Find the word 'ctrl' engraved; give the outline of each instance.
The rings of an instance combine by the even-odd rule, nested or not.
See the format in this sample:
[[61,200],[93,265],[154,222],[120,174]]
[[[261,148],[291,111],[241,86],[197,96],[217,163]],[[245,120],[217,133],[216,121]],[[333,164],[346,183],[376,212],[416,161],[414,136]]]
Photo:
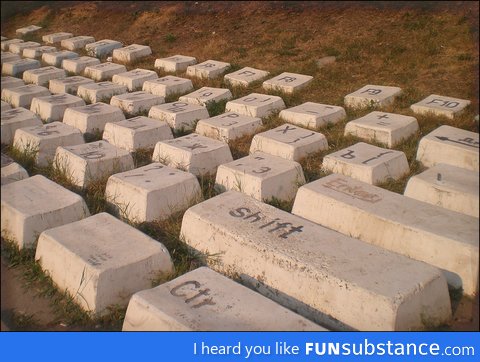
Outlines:
[[[185,303],[190,305],[189,303],[193,301],[202,296],[208,296],[211,289],[207,288],[198,290],[198,293],[192,296],[189,292],[193,292],[195,293],[197,289],[201,288],[201,284],[197,281],[191,280],[193,281],[187,281],[178,285],[171,289],[170,293],[174,296],[183,298]],[[216,303],[214,302],[212,297],[208,298],[205,298],[199,303],[191,305],[191,308],[199,308],[206,305],[215,305]]]

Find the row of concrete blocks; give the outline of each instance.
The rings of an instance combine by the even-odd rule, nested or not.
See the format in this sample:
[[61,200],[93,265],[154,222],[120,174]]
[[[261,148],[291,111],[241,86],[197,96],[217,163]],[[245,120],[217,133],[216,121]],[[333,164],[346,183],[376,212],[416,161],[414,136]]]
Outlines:
[[[190,208],[184,215],[181,236],[192,247],[201,253],[222,255],[211,267],[230,276],[236,276],[253,289],[311,320],[331,328],[349,328],[365,330],[405,330],[431,327],[448,321],[451,312],[446,280],[453,286],[462,286],[467,295],[478,293],[478,220],[401,196],[338,174],[334,174],[301,187],[292,210],[302,218],[279,210],[235,191],[229,191]],[[100,313],[111,303],[126,304],[131,294],[148,287],[145,280],[155,272],[171,272],[171,263],[164,248],[141,233],[107,214],[100,214],[78,221],[89,215],[81,197],[64,189],[40,175],[2,187],[2,236],[21,237],[28,233],[40,234],[36,257],[60,288],[69,290],[84,308]],[[201,289],[205,283],[186,273],[181,279],[153,290],[145,291],[132,298],[125,321],[125,329],[215,329],[206,317],[213,310],[227,307]],[[440,267],[444,273],[433,267],[412,259],[416,259]],[[353,239],[329,229],[336,230],[363,240]],[[194,324],[190,318],[193,314],[199,316]],[[310,219],[329,228],[325,228],[304,219]],[[184,297],[184,303],[177,302],[179,297]]]

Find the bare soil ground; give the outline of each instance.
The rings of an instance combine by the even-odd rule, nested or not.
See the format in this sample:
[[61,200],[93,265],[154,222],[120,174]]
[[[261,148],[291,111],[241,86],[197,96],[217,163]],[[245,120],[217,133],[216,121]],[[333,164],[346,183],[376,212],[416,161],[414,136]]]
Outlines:
[[[413,116],[408,106],[433,93],[470,100],[472,104],[462,115],[452,120],[440,117],[418,116],[420,128],[418,134],[396,148],[406,153],[412,173],[398,182],[381,186],[401,194],[408,178],[423,170],[414,159],[419,139],[438,126],[446,124],[478,132],[478,122],[473,121],[479,106],[479,2],[462,1],[452,2],[386,2],[299,2],[287,1],[265,2],[215,2],[95,1],[57,2],[35,1],[1,1],[1,35],[14,39],[16,29],[33,24],[43,26],[42,30],[29,38],[37,41],[42,35],[65,30],[76,35],[90,35],[98,39],[115,39],[127,45],[132,43],[150,45],[154,55],[129,68],[153,69],[154,59],[179,54],[194,56],[200,62],[211,58],[231,63],[233,69],[248,66],[269,71],[273,76],[285,71],[313,75],[314,80],[309,87],[294,95],[282,96],[288,108],[309,101],[342,106],[345,95],[367,84],[400,86],[405,93],[387,111]],[[52,305],[52,298],[33,276],[26,278],[31,261],[9,268],[2,249],[2,330],[36,330],[119,329],[118,319],[112,324],[63,317]],[[168,224],[143,226],[142,230],[165,243],[175,261],[179,274],[198,266],[186,256],[173,236],[178,232],[181,216]],[[474,300],[452,298],[454,317],[446,330],[479,330],[478,297]],[[331,153],[356,142],[355,138],[343,137],[345,122],[319,131],[327,135]],[[308,182],[321,177],[319,167],[325,152],[308,158],[302,164]],[[101,197],[103,184],[85,194],[91,213],[103,211]],[[249,138],[230,145],[235,159],[248,154]],[[260,83],[243,90],[231,89],[236,98],[252,92],[265,93]],[[195,87],[205,86],[226,87],[222,80],[200,81],[192,78]],[[336,62],[319,68],[316,60],[326,56],[336,56]],[[347,121],[363,116],[368,110],[358,112],[347,110]],[[265,121],[265,129],[280,125],[278,117],[272,117]],[[205,182],[203,189],[206,197],[213,196],[211,183]],[[62,180],[54,179],[68,188]],[[43,172],[32,168],[31,172]]]

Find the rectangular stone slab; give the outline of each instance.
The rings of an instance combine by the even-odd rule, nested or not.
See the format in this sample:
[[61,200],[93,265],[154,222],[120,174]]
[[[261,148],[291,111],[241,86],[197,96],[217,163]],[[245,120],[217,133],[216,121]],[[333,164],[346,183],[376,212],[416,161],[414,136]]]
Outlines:
[[479,179],[478,172],[445,164],[438,164],[423,172],[410,178],[405,189],[404,195],[424,202],[475,217],[479,218]]
[[12,160],[6,161],[9,163],[4,162],[5,157],[2,153],[1,178],[1,185],[4,185],[21,180],[29,177],[27,171],[20,165]]
[[40,68],[41,65],[39,61],[37,60],[25,58],[23,59],[6,62],[2,63],[2,75],[8,75],[16,77],[21,77],[24,71],[31,69],[35,69]]
[[114,61],[122,63],[132,63],[137,61],[142,58],[146,57],[152,54],[151,48],[148,46],[136,44],[133,44],[126,47],[114,49],[112,55]]
[[196,134],[191,134],[184,136],[173,139],[161,141],[156,144],[152,158],[152,160],[192,173],[197,176],[201,176],[209,174],[214,175],[219,165],[229,162],[233,160],[229,147],[226,143]]
[[225,75],[224,80],[234,86],[248,86],[253,83],[262,79],[269,75],[269,72],[249,67],[245,67],[239,70]]
[[87,133],[94,134],[103,132],[106,124],[109,122],[118,122],[126,119],[120,108],[100,102],[99,102],[88,105],[79,107],[70,108],[65,111],[63,122],[78,129],[83,133]]
[[27,48],[23,50],[23,57],[29,58],[32,59],[37,59],[41,58],[44,53],[54,52],[58,51],[56,47],[50,46],[40,46],[32,48]]
[[170,127],[176,130],[189,130],[194,129],[197,121],[201,119],[208,118],[209,116],[207,108],[203,106],[190,104],[189,103],[177,101],[178,102],[167,103],[152,107],[148,113],[148,117],[165,121],[169,124]]
[[60,147],[57,148],[54,161],[54,167],[60,170],[64,170],[71,178],[73,184],[83,188],[87,187],[90,183],[100,179],[108,177],[115,173],[126,171],[134,168],[133,158],[128,151],[120,149],[103,140],[74,146]]
[[3,65],[4,62],[9,62],[19,60],[22,58],[19,55],[8,52],[3,52],[2,50],[1,59],[1,64]]
[[30,42],[26,42],[11,44],[9,47],[9,51],[15,54],[22,55],[24,49],[33,48],[41,46],[41,44],[36,42],[34,42],[28,41]]
[[20,249],[33,247],[40,233],[47,229],[77,221],[89,216],[89,211],[83,199],[77,194],[70,191],[41,175],[37,175],[2,186],[1,211],[2,215],[1,222],[2,238],[13,239]]
[[1,41],[1,50],[3,51],[7,51],[9,50],[9,46],[12,44],[18,43],[22,43],[24,41],[21,39],[8,39],[10,40],[5,40]]
[[111,105],[119,107],[124,113],[132,115],[136,115],[140,113],[144,113],[149,111],[151,107],[161,104],[165,103],[165,99],[159,96],[153,95],[149,93],[141,91],[127,93],[119,95],[112,96],[110,103]]
[[1,77],[1,89],[18,88],[16,87],[24,86],[25,84],[23,81],[23,80],[13,77],[9,76],[4,76],[6,77]]
[[327,331],[321,327],[268,299],[206,267],[201,267],[155,288],[142,291],[135,294],[130,301],[125,318],[122,330],[127,331]]
[[414,134],[419,128],[417,120],[413,117],[390,113],[374,111],[360,118],[351,121],[346,124],[344,134],[346,135],[350,134],[368,141],[376,141],[382,143],[390,148],[400,143]]
[[188,66],[193,65],[197,63],[197,61],[195,57],[186,56],[182,55],[176,55],[169,57],[156,59],[155,64],[154,63],[155,68],[162,69],[167,72],[178,72],[187,70]]
[[213,79],[218,77],[230,68],[230,63],[223,62],[214,60],[208,60],[201,63],[188,66],[186,72],[187,76],[197,77],[207,79]]
[[304,88],[310,84],[313,80],[312,76],[293,73],[285,72],[271,79],[267,80],[263,82],[263,88],[267,90],[276,90],[281,91],[287,93],[292,93],[300,90]]
[[277,200],[292,201],[300,184],[306,183],[301,165],[298,163],[260,152],[257,152],[248,156],[235,160],[231,162],[222,164],[218,168],[215,183],[215,189],[220,192],[231,190],[240,191],[260,201],[269,201],[276,197]]
[[381,247],[433,265],[444,269],[449,284],[457,288],[462,286],[465,294],[472,295],[477,292],[478,284],[479,260],[478,219],[415,200],[338,174],[333,174],[303,186],[299,189],[293,208],[293,213],[332,229]]
[[13,143],[14,134],[17,129],[25,127],[42,125],[42,121],[40,119],[36,114],[25,108],[21,107],[18,107],[13,109],[5,111],[1,113],[1,144],[9,144]]
[[103,139],[115,146],[129,151],[130,152],[134,152],[140,149],[147,149],[154,148],[157,142],[159,141],[173,138],[172,131],[166,122],[161,121],[142,116],[140,116],[114,123],[110,122],[105,125],[105,130],[103,134]]
[[409,172],[409,165],[406,157],[403,152],[374,146],[363,142],[359,142],[345,149],[335,152],[329,154],[324,157],[322,165],[323,170],[341,174],[372,184],[377,184],[391,180],[397,180]]
[[65,78],[66,74],[65,70],[61,69],[52,66],[44,67],[32,70],[28,70],[23,73],[23,80],[27,83],[34,84],[47,87],[49,85],[49,81],[53,79],[58,79]]
[[443,125],[433,131],[421,139],[418,146],[416,158],[419,161],[426,167],[431,167],[439,163],[442,163],[479,172],[479,134],[477,133],[449,126]]
[[346,112],[342,107],[317,103],[311,102],[306,102],[298,106],[282,110],[279,115],[279,117],[288,122],[294,124],[304,127],[315,129],[331,123],[334,124],[346,118]]
[[410,106],[411,110],[415,113],[425,115],[431,114],[439,116],[444,116],[454,120],[454,115],[461,113],[471,102],[468,100],[461,99],[433,94],[426,98]]
[[49,89],[52,94],[68,93],[73,95],[77,95],[77,91],[79,86],[87,84],[91,84],[95,82],[91,79],[80,76],[73,76],[68,78],[58,79],[53,79],[49,81]]
[[112,96],[119,94],[127,93],[127,87],[123,85],[116,84],[107,80],[106,82],[101,82],[89,84],[80,85],[77,90],[77,95],[83,98],[87,103],[91,103],[102,102],[109,103]]
[[174,213],[184,211],[190,206],[203,200],[200,185],[195,175],[158,163],[152,163],[145,166],[110,176],[105,191],[105,198],[119,216],[135,223],[148,221],[165,220]]
[[250,154],[259,151],[286,159],[298,162],[310,154],[324,150],[328,150],[328,143],[326,138],[323,134],[296,126],[287,123],[283,125],[255,135],[252,140],[250,148]]
[[246,116],[233,112],[227,112],[220,115],[213,117],[201,120],[198,123],[194,132],[199,134],[226,142],[232,141],[238,138],[256,133],[262,126],[262,122],[261,118],[257,118]]
[[58,67],[62,67],[62,64],[63,60],[68,59],[74,59],[79,57],[80,56],[76,53],[71,51],[63,50],[64,51],[53,52],[43,53],[42,56],[42,60],[44,63]]
[[101,64],[87,66],[84,71],[84,75],[98,82],[103,81],[111,80],[114,75],[127,72],[126,66],[120,64],[116,64],[110,62],[100,63]]
[[42,40],[46,43],[52,44],[60,42],[63,40],[68,39],[73,37],[73,35],[72,33],[62,32],[56,32],[58,33],[54,33],[45,35],[42,36]]
[[191,80],[174,76],[168,76],[144,82],[142,90],[156,95],[165,97],[171,95],[179,95],[187,93],[193,90],[193,85]]
[[215,102],[219,102],[224,100],[228,100],[232,98],[232,95],[229,89],[207,87],[203,87],[193,92],[180,97],[179,100],[180,102],[184,102],[206,106],[211,103]]
[[66,39],[61,40],[61,45],[62,47],[67,49],[73,51],[84,48],[87,44],[95,42],[95,38],[91,36],[75,36],[77,37],[73,37]]
[[355,108],[363,108],[371,106],[380,107],[387,106],[393,104],[395,97],[399,96],[402,92],[401,88],[397,87],[388,86],[372,85],[367,85],[354,92],[349,94],[344,97],[344,102],[345,106]]
[[83,74],[85,70],[87,67],[96,65],[100,64],[100,60],[97,58],[85,56],[82,56],[77,58],[71,59],[67,59],[63,60],[62,65],[63,69],[64,69],[68,72],[75,74]]
[[158,78],[157,73],[153,71],[144,69],[137,69],[139,68],[126,72],[113,75],[112,80],[113,83],[121,84],[127,86],[128,90],[131,91],[141,90],[145,81],[154,80]]
[[85,49],[88,55],[94,57],[101,58],[106,57],[112,54],[114,49],[123,47],[123,44],[120,42],[108,39],[103,40],[91,43],[85,45]]
[[183,216],[181,234],[187,244],[200,252],[219,255],[211,264],[214,269],[224,274],[239,276],[243,283],[273,300],[313,321],[334,329],[383,330],[399,330],[422,329],[424,321],[429,321],[433,325],[441,324],[450,318],[450,301],[445,280],[439,269],[348,237],[234,191],[229,191],[190,208]]
[[83,106],[85,105],[85,101],[79,97],[64,93],[65,94],[60,94],[42,97],[37,97],[33,99],[31,105],[30,110],[35,113],[39,115],[41,119],[47,122],[58,121],[62,121],[63,119],[65,110],[69,108]]
[[264,117],[268,116],[272,113],[279,111],[285,108],[284,102],[282,98],[277,96],[261,94],[257,93],[252,93],[248,95],[231,101],[226,104],[226,111],[230,111],[239,113],[247,116],[254,117]]
[[30,25],[30,26],[20,28],[16,30],[16,34],[26,35],[30,33],[35,32],[41,29],[42,29],[42,27],[34,25]]
[[108,312],[107,307],[114,304],[126,306],[132,294],[151,286],[152,279],[162,274],[170,274],[173,270],[173,265],[168,251],[162,244],[127,224],[106,213],[100,213],[80,221],[45,231],[40,236],[35,258],[49,275],[60,290],[68,292],[83,309],[99,314]]
[[1,95],[2,100],[3,100],[10,104],[14,107],[19,107],[30,108],[33,99],[39,97],[49,96],[50,94],[49,90],[45,87],[34,85],[24,85],[26,86],[14,87],[16,88],[3,89]]

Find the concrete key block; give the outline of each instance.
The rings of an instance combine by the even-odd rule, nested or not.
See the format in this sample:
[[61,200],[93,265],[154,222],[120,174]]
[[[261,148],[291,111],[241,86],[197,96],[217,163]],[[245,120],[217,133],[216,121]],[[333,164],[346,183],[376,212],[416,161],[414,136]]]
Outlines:
[[4,185],[21,180],[29,177],[29,176],[26,170],[12,159],[2,153],[1,156],[1,185]]
[[211,103],[216,102],[224,101],[228,100],[232,98],[232,94],[229,89],[207,87],[203,87],[193,92],[180,97],[179,100],[180,102],[184,102],[206,106]]
[[330,124],[334,124],[345,119],[346,115],[344,108],[337,106],[322,104],[311,102],[306,102],[298,106],[282,110],[279,115],[279,117],[291,124],[295,124],[299,126],[315,129]]
[[84,138],[79,130],[61,122],[51,122],[51,123],[17,129],[15,133],[13,145],[19,151],[34,157],[37,165],[44,167],[53,161],[57,146],[68,146],[82,144],[84,143]]
[[455,115],[461,113],[467,106],[471,104],[470,100],[466,100],[433,94],[426,98],[410,106],[410,107],[414,113],[423,115],[428,114],[432,114],[438,116],[444,116],[453,120]]
[[166,97],[170,95],[179,95],[187,93],[193,90],[194,88],[191,80],[174,76],[166,76],[164,77],[148,81],[144,81],[142,90],[159,96]]
[[21,43],[24,41],[20,39],[8,39],[10,40],[5,40],[1,41],[1,50],[4,51],[8,51],[11,44]]
[[40,62],[37,60],[25,58],[26,59],[22,59],[13,61],[5,62],[2,65],[2,74],[11,76],[16,77],[21,77],[24,71],[31,69],[36,69],[41,67]]
[[4,62],[9,62],[19,60],[22,58],[18,55],[10,52],[3,52],[2,50],[1,59],[1,64],[3,65]]
[[400,143],[414,134],[419,130],[418,121],[413,117],[396,114],[374,111],[360,118],[351,121],[346,124],[344,134],[346,135],[350,134],[369,141],[376,141],[381,143],[390,148]]
[[14,139],[15,131],[20,128],[28,127],[33,126],[38,126],[42,125],[42,122],[38,116],[34,113],[22,107],[16,107],[18,108],[11,109],[1,113],[1,144],[12,144]]
[[105,125],[105,129],[103,135],[103,139],[113,145],[119,148],[124,149],[130,152],[134,152],[140,149],[147,149],[154,148],[157,142],[162,140],[173,139],[173,135],[171,130],[167,123],[165,122],[142,116],[140,116],[114,123],[110,122]]
[[86,56],[82,56],[77,58],[71,59],[64,59],[62,62],[62,68],[71,73],[79,75],[83,74],[86,68],[92,66],[99,65],[101,61],[97,58]]
[[137,69],[126,72],[113,75],[112,80],[113,83],[121,84],[127,86],[128,90],[131,91],[141,90],[145,81],[154,80],[159,78],[156,72],[149,70],[141,69]]
[[2,186],[1,211],[2,215],[1,222],[1,229],[2,237],[13,240],[21,249],[34,247],[36,241],[41,232],[48,229],[77,221],[89,216],[89,211],[83,199],[75,193],[70,191],[41,175],[37,175]]
[[22,35],[26,35],[37,31],[41,29],[42,29],[42,27],[34,25],[28,25],[30,26],[23,27],[16,30],[16,34]]
[[281,157],[288,160],[299,161],[310,154],[324,150],[328,150],[328,143],[326,138],[323,134],[309,130],[304,129],[290,124],[285,124],[275,128],[255,135],[252,140],[250,148],[250,154],[259,151],[276,156]]
[[22,55],[24,49],[40,47],[42,45],[39,43],[30,41],[28,42],[24,42],[11,44],[9,47],[9,51],[15,54]]
[[310,84],[313,80],[312,76],[293,73],[285,72],[271,79],[264,81],[262,85],[264,89],[269,90],[274,90],[281,91],[287,93],[292,93],[300,90],[304,88]]
[[253,83],[262,79],[268,76],[269,72],[249,67],[245,67],[239,70],[225,75],[224,78],[225,81],[233,86],[244,86],[246,87]]
[[155,64],[154,62],[154,67],[158,69],[162,69],[167,72],[182,72],[187,70],[188,66],[196,64],[197,62],[196,58],[188,56],[179,55],[175,55],[170,57],[156,59]]
[[230,67],[230,63],[223,62],[214,60],[208,60],[201,63],[188,66],[186,72],[188,76],[196,77],[200,78],[213,79],[218,77],[228,70]]
[[106,56],[112,55],[114,49],[117,49],[123,47],[123,44],[120,42],[108,39],[103,40],[91,43],[85,45],[85,50],[87,51],[88,55],[99,58],[108,57]]
[[419,161],[426,167],[432,167],[439,163],[443,163],[479,172],[479,134],[477,133],[449,126],[443,125],[433,131],[421,139],[418,146],[416,158]]
[[118,215],[133,222],[147,222],[166,219],[175,213],[184,211],[190,206],[202,201],[202,195],[199,183],[195,175],[157,163],[153,163],[136,169],[110,176],[108,180],[105,192],[105,197],[108,203]]
[[41,59],[43,54],[46,53],[56,52],[58,51],[56,47],[50,46],[36,46],[38,47],[29,48],[25,48],[23,51],[23,57],[33,59]]
[[1,41],[8,40],[8,38],[3,36],[0,36],[0,39]]
[[87,44],[95,42],[95,38],[91,36],[75,36],[77,37],[73,37],[61,40],[61,46],[71,51],[73,51],[84,48]]
[[252,93],[248,95],[231,101],[226,104],[226,111],[230,111],[239,113],[247,116],[256,117],[265,117],[275,112],[277,112],[285,108],[284,102],[282,98],[277,96],[268,95],[256,93]]
[[2,100],[10,104],[14,107],[19,107],[30,108],[32,100],[38,97],[42,97],[50,95],[50,93],[48,89],[44,87],[35,85],[25,85],[20,87],[3,89],[1,95]]
[[62,42],[60,41],[67,39],[74,37],[72,33],[64,32],[56,32],[58,33],[54,33],[45,35],[42,36],[42,40],[46,43],[51,44]]
[[157,161],[169,166],[190,172],[197,176],[201,176],[210,174],[214,175],[217,171],[218,166],[233,160],[229,147],[226,143],[196,134],[185,135],[174,139],[161,141],[156,144],[152,158],[153,161]]
[[127,72],[126,66],[109,62],[104,62],[106,63],[102,63],[95,65],[87,66],[84,71],[84,75],[96,81],[102,81],[111,80],[114,75]]
[[134,168],[133,158],[128,151],[120,149],[103,140],[74,146],[62,147],[57,148],[54,161],[54,167],[64,170],[70,175],[74,184],[83,188],[87,187],[89,183],[100,179],[108,177],[115,173],[126,171]]
[[109,103],[111,97],[115,95],[127,93],[127,87],[123,85],[119,85],[109,81],[105,81],[107,82],[102,82],[80,85],[77,90],[77,95],[82,98],[86,101],[90,103],[103,102]]
[[22,80],[14,77],[8,76],[4,76],[6,77],[1,77],[1,87],[2,91],[4,89],[17,88],[21,86],[24,86],[25,84]]
[[57,68],[53,66],[46,66],[48,67],[37,68],[39,69],[28,70],[23,73],[23,79],[25,83],[34,84],[41,86],[48,86],[50,80],[54,79],[58,79],[65,78],[66,74],[65,70]]
[[233,112],[227,112],[220,115],[213,117],[201,120],[198,122],[196,127],[195,132],[201,135],[216,139],[227,143],[241,137],[248,135],[252,135],[259,131],[262,126],[262,122],[261,118],[258,118],[246,116]]
[[125,113],[134,115],[139,113],[148,112],[151,107],[161,104],[165,103],[165,99],[159,96],[153,95],[149,93],[141,91],[129,93],[113,96],[111,99],[110,104],[118,107]]
[[365,143],[359,142],[345,149],[326,155],[323,160],[322,170],[345,175],[370,184],[377,184],[385,182],[389,180],[397,180],[409,172],[409,165],[404,152],[382,148]]
[[475,217],[479,218],[479,206],[480,202],[479,195],[479,181],[478,172],[445,164],[439,164],[421,173],[410,178],[405,189],[404,195],[417,200]]
[[106,124],[109,122],[118,122],[122,121],[126,118],[120,108],[100,102],[99,102],[88,105],[79,107],[70,108],[65,111],[63,122],[80,130],[84,134],[94,134],[103,132]]
[[1,102],[1,112],[3,112],[11,109],[11,105],[9,103],[2,101]]
[[133,44],[126,47],[114,49],[112,55],[113,61],[117,61],[123,63],[132,63],[137,61],[142,58],[146,57],[152,54],[151,48],[148,46],[136,44]]
[[255,292],[206,267],[200,267],[158,287],[139,292],[132,296],[128,306],[122,330],[127,331],[327,331],[319,326]]
[[51,52],[43,53],[42,56],[42,61],[48,65],[52,65],[57,67],[61,67],[62,65],[63,60],[68,59],[72,59],[79,58],[79,55],[76,53],[71,51],[63,50],[64,51]]
[[215,189],[219,192],[231,190],[239,191],[260,201],[269,201],[273,199],[288,201],[292,201],[295,197],[297,190],[300,185],[306,183],[301,165],[296,162],[287,160],[261,152],[257,152],[253,154],[228,163],[221,164],[218,168],[215,183]]
[[177,101],[177,102],[168,103],[152,107],[148,113],[148,117],[165,121],[169,124],[169,126],[175,130],[190,130],[194,129],[198,120],[208,118],[209,116],[207,108],[203,106],[190,104],[189,103]]
[[108,313],[108,307],[115,304],[126,306],[130,298],[134,293],[150,287],[153,279],[162,274],[170,274],[173,270],[173,265],[168,251],[162,244],[127,224],[106,213],[100,213],[76,222],[47,230],[40,235],[35,257],[39,262],[43,270],[47,272],[60,290],[67,291],[82,308],[100,315]]
[[210,263],[215,270],[225,274],[239,276],[243,283],[280,304],[319,324],[335,329],[380,330],[414,330],[441,324],[449,320],[451,313],[448,289],[442,273],[436,268],[343,235],[234,191],[229,191],[192,207],[183,216],[181,235],[187,244],[201,253],[220,255],[215,261]]
[[64,94],[59,94],[42,97],[33,98],[30,109],[33,113],[34,112],[39,115],[41,119],[47,122],[58,121],[62,121],[64,116],[65,110],[69,108],[83,106],[85,105],[85,101],[81,98],[70,94]]
[[49,89],[52,94],[57,94],[66,93],[74,95],[77,95],[77,91],[79,86],[87,84],[91,84],[95,82],[91,79],[80,76],[72,76],[72,77],[57,79],[53,79],[49,81]]
[[455,288],[463,287],[465,295],[474,295],[478,290],[478,279],[479,263],[478,219],[412,199],[408,197],[337,174],[333,174],[308,184],[299,189],[293,208],[293,213],[329,228],[395,252],[430,264],[443,269],[449,284]]
[[390,105],[395,101],[395,97],[399,96],[402,92],[401,88],[397,87],[388,86],[370,85],[366,85],[358,90],[345,96],[344,101],[345,106],[353,108],[365,108],[370,106],[381,107]]

